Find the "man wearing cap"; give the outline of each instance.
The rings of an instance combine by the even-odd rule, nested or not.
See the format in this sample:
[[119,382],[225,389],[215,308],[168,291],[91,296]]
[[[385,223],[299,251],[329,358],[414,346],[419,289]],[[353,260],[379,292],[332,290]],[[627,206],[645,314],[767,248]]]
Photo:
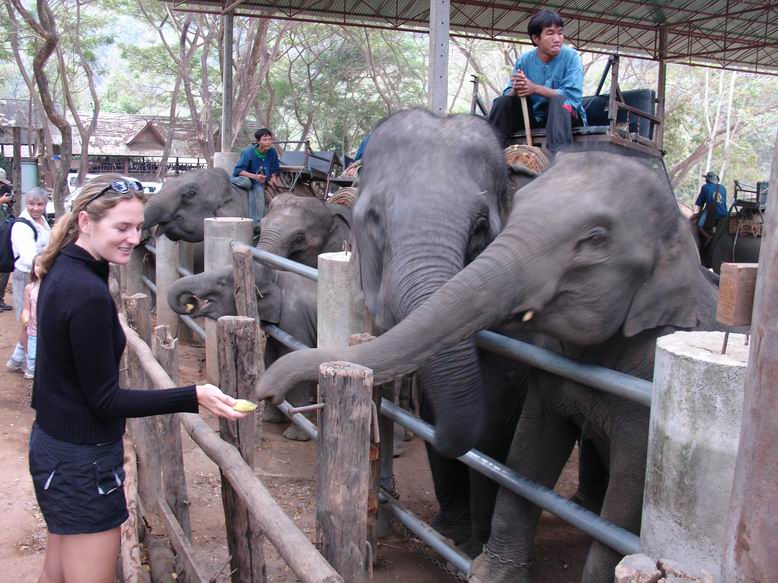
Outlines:
[[[12,213],[13,195],[11,182],[7,180],[5,170],[0,167],[0,221],[5,222]],[[5,303],[4,296],[9,278],[10,273],[0,273],[0,312],[13,310],[12,306]]]
[[699,216],[698,226],[705,237],[710,240],[718,222],[727,217],[728,213],[727,198],[726,200],[727,192],[725,187],[719,183],[719,177],[714,171],[710,171],[703,175],[705,182],[701,188],[695,203],[695,216]]
[[523,128],[522,97],[528,102],[530,124],[534,127],[546,127],[546,146],[551,153],[573,144],[572,127],[587,124],[582,99],[584,73],[580,57],[576,50],[564,44],[564,24],[560,14],[550,10],[541,10],[528,21],[528,33],[534,49],[522,54],[516,62],[510,79],[501,96],[493,102],[489,120],[504,148],[513,133]]

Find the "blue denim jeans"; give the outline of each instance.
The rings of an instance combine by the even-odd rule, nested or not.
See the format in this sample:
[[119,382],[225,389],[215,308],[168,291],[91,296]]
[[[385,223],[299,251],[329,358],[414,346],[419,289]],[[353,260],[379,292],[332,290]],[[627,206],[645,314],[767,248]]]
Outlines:
[[245,176],[231,177],[231,183],[244,190],[248,190],[248,206],[249,216],[255,224],[259,223],[265,213],[265,205],[264,186],[258,182],[252,180]]
[[27,352],[27,370],[31,373],[35,371],[36,356],[37,340],[37,336],[28,335]]

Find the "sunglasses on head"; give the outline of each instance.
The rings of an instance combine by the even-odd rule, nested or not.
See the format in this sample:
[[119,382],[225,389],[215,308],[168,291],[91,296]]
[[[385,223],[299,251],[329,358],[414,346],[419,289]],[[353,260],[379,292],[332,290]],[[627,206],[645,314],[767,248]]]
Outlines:
[[143,185],[138,180],[125,181],[127,180],[115,180],[97,194],[93,196],[85,203],[84,208],[107,192],[111,191],[122,194],[130,191],[143,192]]

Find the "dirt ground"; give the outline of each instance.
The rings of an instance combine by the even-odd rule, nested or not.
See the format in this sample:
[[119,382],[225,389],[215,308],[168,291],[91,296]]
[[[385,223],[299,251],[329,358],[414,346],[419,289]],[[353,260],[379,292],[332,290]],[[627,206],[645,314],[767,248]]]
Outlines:
[[[36,504],[27,465],[27,445],[34,414],[29,405],[32,381],[25,381],[20,373],[9,373],[4,366],[16,339],[18,328],[12,311],[0,314],[0,490],[0,507],[3,517],[0,533],[0,580],[12,582],[36,581],[43,562],[46,534],[45,525]],[[286,441],[281,436],[282,426],[265,424],[264,435],[257,452],[256,473],[293,520],[312,538],[315,524],[315,505],[312,495],[314,484],[315,444]],[[216,583],[229,581],[218,469],[184,433],[184,452],[193,529],[193,544],[203,567]],[[543,583],[573,583],[579,580],[590,539],[544,511],[539,528],[533,565],[534,580]],[[379,543],[375,580],[379,583],[445,583],[457,580],[438,567],[402,535],[396,534]],[[395,459],[395,474],[402,501],[419,517],[428,520],[434,516],[436,508],[423,442],[414,437],[402,456]],[[201,348],[185,346],[180,354],[182,381],[195,382],[204,379],[204,356]],[[271,546],[265,544],[268,579],[272,583],[291,583],[297,580]],[[571,460],[556,490],[567,497],[575,491],[576,467]],[[206,416],[209,426],[217,427],[216,419]],[[160,530],[152,524],[152,530],[159,535]],[[10,302],[10,291],[5,298]]]

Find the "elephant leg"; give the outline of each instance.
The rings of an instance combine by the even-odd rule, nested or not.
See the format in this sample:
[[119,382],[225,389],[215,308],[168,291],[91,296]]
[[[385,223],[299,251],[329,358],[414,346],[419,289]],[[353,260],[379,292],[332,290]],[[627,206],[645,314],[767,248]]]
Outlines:
[[[482,553],[473,561],[468,581],[472,583],[529,583],[529,564],[534,544],[534,535],[542,509],[504,488],[500,488],[498,494],[492,522],[490,538]],[[530,390],[511,447],[506,464],[525,477],[548,488],[553,488],[573,448],[578,432],[574,425],[543,406],[542,399],[543,388],[538,386],[536,390]],[[554,393],[556,389],[547,392]]]
[[589,439],[584,433],[579,438],[579,480],[577,492],[572,499],[573,502],[595,513],[600,513],[608,485],[608,466],[604,461],[593,440]]
[[[611,438],[613,445],[611,454],[610,473],[611,477],[602,508],[601,517],[634,533],[639,534],[642,510],[647,438],[644,433],[640,436],[622,434]],[[584,568],[581,583],[598,583],[612,580],[615,567],[624,555],[596,541],[591,545]]]
[[[456,459],[445,458],[438,453],[431,444],[427,443],[426,447],[435,493],[439,506],[439,514],[431,523],[432,527],[444,536],[453,540],[455,544],[460,544],[467,540],[470,534],[470,513],[469,502],[470,494],[469,471],[467,467]],[[420,418],[429,423],[434,424],[435,420],[430,401],[425,398],[423,387],[417,384]]]

